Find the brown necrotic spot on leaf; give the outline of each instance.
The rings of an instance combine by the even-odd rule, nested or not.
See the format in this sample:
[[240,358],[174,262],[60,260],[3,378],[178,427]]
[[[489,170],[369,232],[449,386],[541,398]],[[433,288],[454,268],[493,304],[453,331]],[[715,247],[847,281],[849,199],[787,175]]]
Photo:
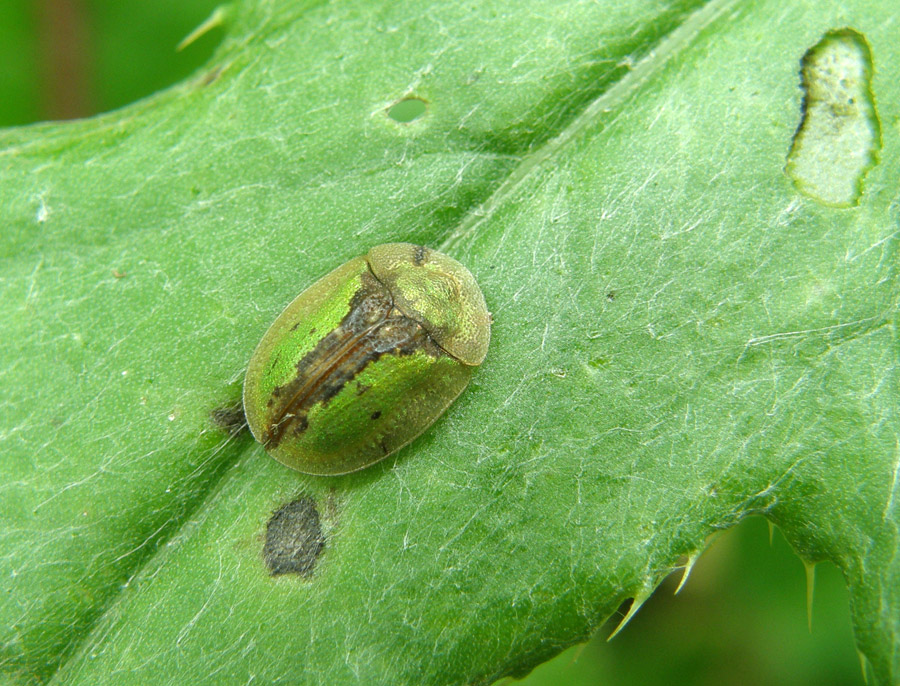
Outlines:
[[310,576],[325,545],[325,538],[320,525],[319,513],[314,499],[308,496],[302,496],[274,511],[268,522],[263,553],[264,560],[271,576],[287,574],[295,574],[305,577]]
[[247,424],[243,408],[241,403],[222,407],[214,409],[210,414],[211,422],[218,428],[226,432],[231,436],[236,436],[247,428]]
[[799,191],[817,201],[830,206],[849,207],[858,203],[865,174],[876,164],[881,144],[881,130],[871,86],[873,68],[871,51],[863,35],[851,29],[842,29],[828,33],[804,55],[801,65],[801,82],[804,92],[801,121],[793,140],[785,169]]

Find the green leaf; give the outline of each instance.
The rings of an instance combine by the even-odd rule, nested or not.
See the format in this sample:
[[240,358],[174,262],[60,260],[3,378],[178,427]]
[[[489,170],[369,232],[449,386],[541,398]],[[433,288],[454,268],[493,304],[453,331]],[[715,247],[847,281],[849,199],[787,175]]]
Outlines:
[[[897,681],[900,590],[896,332],[900,58],[891,3],[643,2],[605,7],[575,3],[303,4],[273,0],[235,5],[226,12],[228,35],[208,67],[180,86],[102,118],[0,131],[0,387],[0,579],[0,664],[9,683],[146,683],[464,684],[517,675],[589,634],[627,597],[644,598],[685,556],[699,554],[708,535],[756,513],[777,524],[805,561],[833,560],[849,584],[857,643],[880,684]],[[324,479],[292,473],[268,457],[233,420],[247,358],[277,312],[311,281],[375,244],[396,240],[431,244],[463,262],[476,275],[494,315],[492,349],[467,391],[432,429],[389,461],[352,476]],[[802,194],[785,168],[802,116],[801,61],[826,35],[847,28],[862,38],[871,56],[872,115],[881,126],[856,171],[861,192],[854,207],[838,208]],[[268,522],[275,514],[304,559],[305,573],[271,576],[262,557]],[[419,117],[391,108],[406,97],[426,103]],[[812,135],[801,144],[824,145],[844,139]]]

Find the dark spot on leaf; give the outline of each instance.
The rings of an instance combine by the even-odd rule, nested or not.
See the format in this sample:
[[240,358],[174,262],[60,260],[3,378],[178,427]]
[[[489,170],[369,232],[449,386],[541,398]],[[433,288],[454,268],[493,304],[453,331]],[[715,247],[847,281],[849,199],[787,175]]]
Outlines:
[[274,512],[267,525],[263,556],[270,575],[296,574],[305,577],[310,576],[325,545],[325,538],[320,526],[319,514],[314,499],[308,496],[301,496]]
[[247,428],[247,424],[242,404],[237,402],[236,404],[222,407],[214,409],[210,415],[212,423],[218,428],[226,432],[230,436],[238,436],[243,430]]
[[610,302],[614,301],[616,296],[616,292],[615,291],[611,291],[607,293],[606,297],[607,301],[611,301]]
[[381,411],[374,411],[376,412],[372,413],[371,418],[372,420],[376,420],[380,418],[381,414]]

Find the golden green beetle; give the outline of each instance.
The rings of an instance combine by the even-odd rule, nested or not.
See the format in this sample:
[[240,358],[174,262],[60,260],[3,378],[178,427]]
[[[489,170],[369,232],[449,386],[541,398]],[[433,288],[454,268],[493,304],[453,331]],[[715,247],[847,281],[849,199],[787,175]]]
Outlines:
[[347,262],[306,289],[278,316],[255,350],[248,365],[243,392],[244,410],[252,433],[276,460],[306,474],[336,475],[356,471],[387,457],[425,431],[465,388],[475,368],[483,362],[489,345],[491,319],[482,293],[471,273],[456,260],[426,247],[403,243],[374,246],[366,255]]

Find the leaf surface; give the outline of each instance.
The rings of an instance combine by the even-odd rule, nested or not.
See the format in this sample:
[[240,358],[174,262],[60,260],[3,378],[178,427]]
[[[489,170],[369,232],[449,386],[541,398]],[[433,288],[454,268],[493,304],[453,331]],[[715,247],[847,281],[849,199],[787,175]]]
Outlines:
[[[627,597],[642,598],[713,532],[759,512],[777,524],[806,561],[834,560],[850,587],[857,642],[881,684],[898,675],[898,500],[896,264],[900,63],[890,3],[642,2],[605,7],[572,3],[397,5],[268,2],[236,4],[227,11],[228,36],[209,66],[184,84],[114,113],[75,123],[36,126],[0,132],[0,352],[0,574],[9,590],[0,600],[0,664],[9,683],[116,683],[467,684],[521,673],[589,634]],[[287,471],[229,421],[250,352],[283,306],[315,279],[375,244],[400,240],[436,246],[470,267],[495,318],[491,350],[467,391],[427,433],[387,462],[346,478],[313,478]],[[828,33],[848,27],[870,51],[872,114],[879,126],[856,206],[836,208],[805,195],[784,169],[803,115],[802,59]],[[305,556],[302,574],[270,575],[263,556],[268,523],[275,516]],[[402,124],[387,114],[392,104],[410,96],[426,103],[424,115]],[[803,145],[829,145],[830,138],[805,137]]]

